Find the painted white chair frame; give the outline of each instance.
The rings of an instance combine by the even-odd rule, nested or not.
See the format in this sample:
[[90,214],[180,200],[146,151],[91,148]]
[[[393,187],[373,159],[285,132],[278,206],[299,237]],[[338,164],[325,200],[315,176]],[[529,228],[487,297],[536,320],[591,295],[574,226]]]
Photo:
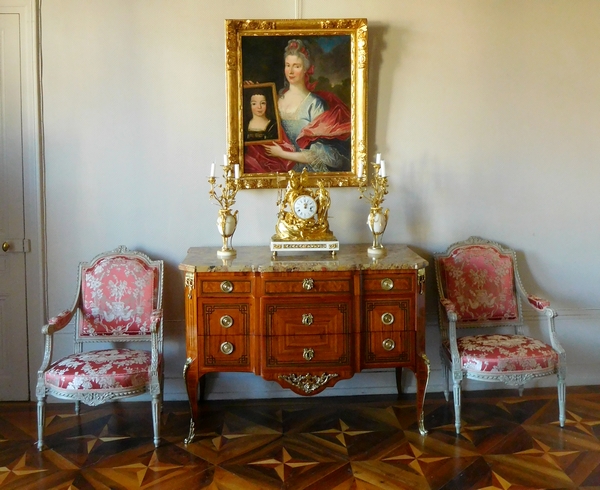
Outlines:
[[[554,319],[557,315],[546,300],[528,294],[521,281],[518,270],[516,252],[493,241],[471,236],[468,240],[452,244],[445,253],[434,253],[434,259],[439,297],[439,323],[442,342],[440,352],[445,381],[444,394],[448,402],[449,398],[450,372],[452,375],[456,433],[459,434],[461,429],[461,383],[464,378],[490,382],[502,382],[510,386],[517,386],[522,396],[524,384],[532,379],[553,374],[557,374],[559,418],[561,428],[565,424],[566,384],[566,354],[557,337],[555,328]],[[440,260],[450,257],[458,248],[475,246],[490,247],[511,258],[513,271],[513,291],[518,311],[517,318],[508,320],[460,321],[455,305],[448,299],[443,278],[441,273]],[[558,355],[558,362],[552,372],[531,370],[517,373],[488,372],[482,371],[473,373],[463,369],[458,344],[457,329],[513,327],[516,335],[523,335],[524,325],[521,300],[523,300],[547,320],[547,329],[551,346]],[[450,358],[444,346],[444,341],[449,341],[450,349]]]
[[[153,261],[143,253],[129,250],[123,245],[114,250],[100,254],[91,261],[79,263],[76,297],[72,307],[53,318],[41,329],[44,336],[44,358],[38,373],[38,380],[36,388],[38,428],[37,448],[41,451],[44,445],[45,407],[46,396],[50,395],[62,399],[75,401],[75,413],[79,414],[80,401],[93,407],[112,400],[136,396],[150,392],[151,398],[154,438],[155,447],[159,445],[160,437],[160,415],[162,410],[164,373],[163,352],[163,327],[162,310],[163,278],[163,260]],[[98,336],[81,335],[79,326],[83,316],[82,289],[85,271],[94,266],[101,260],[118,257],[140,261],[148,268],[153,270],[155,283],[152,303],[151,322],[148,333],[132,335],[127,333]],[[142,385],[137,384],[130,388],[111,390],[58,389],[45,381],[46,373],[62,359],[52,361],[53,350],[55,339],[54,334],[68,325],[75,317],[75,336],[74,355],[87,352],[89,348],[84,351],[83,344],[108,343],[119,345],[142,342],[149,344],[150,362],[148,369],[148,381]]]

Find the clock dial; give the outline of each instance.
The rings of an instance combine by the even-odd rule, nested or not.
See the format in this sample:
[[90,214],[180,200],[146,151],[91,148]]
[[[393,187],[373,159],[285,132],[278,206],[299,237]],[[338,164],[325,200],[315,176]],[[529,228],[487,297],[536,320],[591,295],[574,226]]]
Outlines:
[[299,218],[304,219],[308,219],[312,217],[316,214],[317,210],[317,206],[316,202],[314,198],[308,195],[300,195],[294,202],[293,208],[294,212]]

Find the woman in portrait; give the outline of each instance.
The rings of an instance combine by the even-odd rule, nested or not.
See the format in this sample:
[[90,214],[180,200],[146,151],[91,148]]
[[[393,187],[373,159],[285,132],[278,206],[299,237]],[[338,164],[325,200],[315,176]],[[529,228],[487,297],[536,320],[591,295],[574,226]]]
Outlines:
[[284,137],[281,143],[266,144],[259,149],[254,146],[246,149],[245,172],[275,172],[293,170],[299,172],[305,169],[309,172],[342,172],[351,170],[351,118],[349,109],[335,94],[325,91],[313,91],[316,84],[309,82],[314,72],[314,65],[305,43],[298,39],[293,39],[288,42],[284,52],[284,65],[285,83],[279,93],[278,106]]

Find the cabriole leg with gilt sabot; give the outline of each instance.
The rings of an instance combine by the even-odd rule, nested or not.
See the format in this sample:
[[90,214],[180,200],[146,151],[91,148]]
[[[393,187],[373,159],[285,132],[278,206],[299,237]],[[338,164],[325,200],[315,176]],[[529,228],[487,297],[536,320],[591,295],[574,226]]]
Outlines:
[[187,358],[183,371],[183,375],[186,385],[186,387],[190,409],[190,425],[188,435],[184,440],[184,444],[190,444],[193,440],[195,436],[195,425],[198,419],[199,413],[198,405],[199,399],[199,380],[197,367],[195,359]]
[[424,406],[427,387],[430,375],[430,362],[426,355],[423,353],[418,360],[416,376],[417,386],[417,401],[416,399],[419,430],[421,435],[426,435],[427,431],[424,425]]

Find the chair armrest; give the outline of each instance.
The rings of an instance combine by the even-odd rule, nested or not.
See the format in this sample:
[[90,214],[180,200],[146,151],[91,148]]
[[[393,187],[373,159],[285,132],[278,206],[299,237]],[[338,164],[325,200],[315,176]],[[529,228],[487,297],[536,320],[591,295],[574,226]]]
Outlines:
[[158,331],[158,326],[163,317],[163,310],[161,309],[156,309],[152,311],[150,319],[151,319],[151,333],[157,333]]
[[65,310],[60,313],[56,316],[49,319],[48,324],[42,327],[42,333],[51,335],[67,326],[73,317],[77,309],[73,309],[71,310]]
[[440,301],[442,308],[446,313],[448,320],[448,334],[447,339],[449,342],[452,361],[455,366],[460,366],[460,356],[458,350],[456,324],[458,318],[455,305],[452,301],[445,298],[440,299]]
[[44,355],[42,363],[38,371],[38,381],[36,391],[38,398],[44,396],[45,388],[43,379],[44,373],[49,367],[52,359],[53,345],[53,334],[68,325],[76,311],[75,307],[70,310],[64,310],[56,316],[49,319],[48,324],[44,325],[41,330],[44,337]]
[[162,335],[159,334],[159,325],[161,325],[163,314],[163,309],[156,309],[151,312],[151,322],[150,329],[152,346],[151,353],[151,364],[150,369],[152,373],[157,373],[159,362],[159,357],[162,353]]
[[546,308],[550,306],[550,301],[549,301],[545,299],[534,295],[528,294],[527,297],[528,303],[535,309],[539,311],[543,311]]
[[444,298],[440,300],[442,307],[446,313],[449,321],[452,322],[456,322],[457,320],[456,307],[452,301]]

